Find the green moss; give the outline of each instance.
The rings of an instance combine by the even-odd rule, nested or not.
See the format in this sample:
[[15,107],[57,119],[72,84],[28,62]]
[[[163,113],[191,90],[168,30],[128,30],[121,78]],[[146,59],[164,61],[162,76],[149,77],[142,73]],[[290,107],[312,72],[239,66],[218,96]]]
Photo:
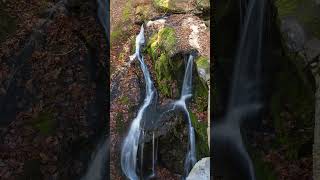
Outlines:
[[43,135],[50,135],[54,133],[56,128],[56,122],[52,113],[48,111],[42,111],[44,112],[40,112],[38,116],[33,120],[34,124],[34,127],[39,130],[39,132]]
[[195,61],[198,68],[207,69],[209,69],[209,65],[210,66],[208,58],[203,56],[201,56],[197,58],[196,61]]
[[113,31],[112,31],[110,35],[110,39],[111,43],[112,43],[120,37],[122,33],[123,33],[121,29],[117,29]]
[[176,38],[174,29],[169,27],[166,27],[161,29],[151,37],[147,46],[147,51],[148,53],[152,58],[155,62],[155,66],[156,78],[159,91],[165,96],[170,96],[172,95],[172,91],[169,85],[169,82],[171,82],[173,78],[172,69],[173,69],[172,65],[171,67],[170,58],[173,53],[173,50],[176,44]]
[[130,50],[131,54],[134,54],[135,52],[135,40],[136,40],[135,36],[132,36],[130,39]]
[[201,79],[203,83],[203,84],[207,86],[207,82],[205,82],[209,79],[207,79],[208,77],[206,76],[210,76],[210,68],[209,59],[206,57],[201,56],[199,57],[195,60],[198,71],[200,70],[198,69],[204,70],[205,72],[205,77],[201,77]]
[[113,24],[114,27],[110,34],[110,43],[112,44],[116,42],[118,42],[124,39],[128,38],[129,33],[132,29],[132,23],[130,23],[130,18],[133,14],[132,13],[133,10],[132,5],[132,1],[130,0],[128,0],[125,5],[121,13],[121,18],[118,24]]
[[128,21],[129,19],[132,15],[131,10],[132,12],[132,4],[131,0],[128,0],[126,3],[124,9],[123,7],[122,16],[122,20],[124,21]]
[[175,47],[177,39],[176,38],[175,31],[173,28],[169,27],[165,27],[161,29],[151,37],[149,42],[148,45],[150,48],[149,54],[150,52],[153,58],[159,57],[160,54],[165,53],[169,55],[172,55],[172,53]]
[[122,96],[124,97],[121,97],[119,101],[122,103],[120,104],[129,104],[129,98],[126,96]]
[[169,12],[172,13],[185,13],[189,11],[194,9],[196,4],[197,3],[189,3],[183,0],[184,1],[178,0],[153,0],[153,4],[156,9],[165,13]]
[[197,110],[198,112],[202,112],[207,110],[208,96],[208,88],[207,86],[202,80],[199,76],[194,76],[193,87],[194,94],[192,98],[193,100],[197,105]]
[[203,123],[199,122],[198,121],[195,115],[191,112],[189,112],[189,113],[191,120],[193,126],[196,134],[196,143],[197,159],[200,159],[204,157],[208,157],[209,155],[209,148],[207,138],[207,123]]
[[169,11],[171,9],[170,4],[170,0],[153,0],[153,3],[155,7],[163,11]]
[[171,95],[171,91],[169,86],[168,85],[172,79],[171,76],[171,68],[169,64],[170,59],[168,57],[166,54],[161,54],[161,55],[157,61],[156,60],[155,69],[157,77],[158,86],[161,93],[166,96],[170,96]]
[[136,15],[138,20],[142,21],[146,21],[149,20],[151,13],[151,9],[150,5],[140,5],[136,7],[135,11],[135,15]]
[[278,12],[281,17],[287,16],[291,15],[296,12],[299,4],[302,0],[276,0],[275,3],[275,4],[278,8]]

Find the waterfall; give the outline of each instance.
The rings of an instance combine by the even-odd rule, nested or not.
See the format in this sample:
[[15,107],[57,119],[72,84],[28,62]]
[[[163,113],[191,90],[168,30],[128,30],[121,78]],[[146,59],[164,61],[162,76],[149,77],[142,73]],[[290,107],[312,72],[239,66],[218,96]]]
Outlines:
[[243,124],[253,120],[257,122],[263,105],[262,80],[262,59],[263,43],[265,23],[265,14],[266,0],[240,0],[240,38],[234,62],[233,75],[226,113],[223,120],[214,124],[212,132],[213,141],[214,173],[224,177],[224,179],[255,180],[255,175],[254,168],[250,157],[245,147],[242,139],[241,130],[240,130]]
[[138,176],[136,172],[137,152],[139,145],[139,141],[141,133],[141,129],[140,124],[146,109],[151,103],[154,97],[155,93],[152,81],[147,67],[145,63],[144,64],[144,59],[140,51],[141,47],[145,44],[144,33],[144,28],[142,24],[140,32],[136,38],[136,51],[131,60],[135,58],[139,59],[140,64],[140,68],[141,68],[144,76],[146,88],[146,96],[144,100],[143,104],[140,108],[136,117],[133,121],[130,128],[129,132],[124,141],[123,146],[121,152],[121,164],[122,170],[127,177],[132,180],[139,180]]
[[264,28],[265,0],[240,0],[240,5],[245,7],[240,8],[240,14],[244,16],[241,22],[240,39],[235,59],[235,63],[233,75],[233,79],[231,89],[230,98],[228,104],[228,111],[238,108],[246,104],[252,104],[261,102],[261,81],[262,79],[261,74],[262,68],[261,63],[261,59],[262,41]]
[[186,104],[186,100],[192,97],[192,73],[194,56],[190,55],[188,59],[184,77],[183,84],[181,92],[181,96],[180,99],[174,102],[174,108],[180,108],[186,114],[188,126],[189,134],[189,150],[187,153],[185,160],[184,171],[186,177],[196,162],[196,158],[195,139],[195,135],[190,116]]
[[[132,122],[128,133],[123,143],[121,151],[121,167],[123,172],[128,179],[134,180],[138,180],[139,176],[136,171],[137,169],[137,152],[140,147],[140,160],[141,164],[140,167],[140,171],[144,170],[143,169],[143,155],[144,143],[139,145],[139,140],[145,136],[144,127],[141,126],[142,122],[145,124],[142,120],[151,121],[151,119],[143,119],[145,114],[148,113],[147,110],[150,105],[155,101],[156,92],[147,67],[144,61],[144,59],[141,53],[141,49],[145,42],[144,33],[144,29],[143,25],[142,25],[139,33],[136,38],[136,49],[134,54],[130,58],[129,64],[136,58],[140,63],[140,67],[142,70],[144,76],[146,91],[146,96],[144,100],[143,104],[140,108],[137,115]],[[196,162],[195,135],[194,130],[192,125],[190,115],[186,106],[186,102],[192,95],[192,74],[194,55],[190,55],[186,64],[186,67],[180,99],[176,101],[170,106],[171,108],[163,113],[161,113],[160,117],[165,113],[169,112],[173,110],[178,109],[182,110],[186,117],[188,125],[189,135],[189,149],[185,159],[185,175],[186,177],[193,166]],[[155,169],[157,158],[157,145],[154,132],[152,134],[152,173],[147,177],[149,178],[156,177]],[[141,171],[140,174],[144,174]]]
[[104,172],[108,171],[106,170],[108,161],[107,160],[107,154],[109,153],[108,151],[107,140],[104,139],[97,147],[96,153],[95,151],[94,154],[93,154],[91,162],[90,161],[88,169],[86,173],[81,179],[82,180],[102,180],[106,179],[107,174]]

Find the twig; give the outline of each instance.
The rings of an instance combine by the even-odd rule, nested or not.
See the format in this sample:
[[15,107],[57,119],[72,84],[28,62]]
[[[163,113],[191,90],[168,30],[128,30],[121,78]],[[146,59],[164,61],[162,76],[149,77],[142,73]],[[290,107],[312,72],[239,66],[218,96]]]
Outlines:
[[75,47],[70,50],[66,52],[58,53],[52,53],[49,55],[58,56],[63,56],[68,54],[75,50]]

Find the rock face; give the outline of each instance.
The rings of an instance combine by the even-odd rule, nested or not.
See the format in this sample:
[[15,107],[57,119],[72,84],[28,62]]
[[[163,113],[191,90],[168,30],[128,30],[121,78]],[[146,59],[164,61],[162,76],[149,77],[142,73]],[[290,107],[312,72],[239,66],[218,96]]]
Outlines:
[[[304,67],[308,67],[308,70],[311,71],[314,77],[316,86],[315,95],[315,122],[314,133],[313,156],[313,179],[320,179],[320,112],[319,108],[320,100],[319,102],[320,86],[319,66],[320,54],[320,11],[319,2],[311,0],[301,1],[296,1],[289,4],[291,5],[285,4],[285,0],[276,0],[276,6],[278,10],[281,30],[285,45],[288,49],[288,53],[292,60],[298,64],[298,69],[302,69]],[[297,56],[293,56],[294,53]]]
[[189,53],[193,50],[197,50],[199,58],[196,59],[198,73],[204,84],[206,86],[210,76],[209,74],[210,50],[210,40],[209,28],[205,25],[204,21],[197,17],[192,15],[183,14],[173,15],[165,19],[161,19],[154,21],[149,21],[147,24],[148,35],[150,36],[147,48],[148,48],[148,52],[155,62],[155,68],[157,75],[157,79],[160,90],[165,96],[174,96],[170,90],[172,88],[165,86],[160,86],[175,78],[171,77],[178,74],[172,74],[171,70],[172,68],[177,71],[181,68],[183,68],[179,62],[174,60],[181,56]]
[[210,9],[210,1],[208,0],[153,0],[153,3],[155,8],[161,10],[159,11],[174,13],[186,13],[191,12],[202,13],[208,13]]
[[[145,49],[146,57],[151,58],[153,64],[155,84],[160,97],[160,101],[168,102],[179,98],[185,69],[185,60],[191,52],[197,51],[197,57],[194,62],[195,66],[193,73],[193,96],[189,107],[191,120],[196,132],[197,156],[200,159],[209,155],[207,129],[207,116],[200,117],[198,113],[206,113],[208,104],[209,68],[210,63],[209,34],[209,28],[205,25],[205,21],[194,15],[188,14],[173,14],[168,17],[146,22],[146,29],[147,44]],[[179,174],[183,174],[183,164],[188,145],[186,140],[181,143],[181,139],[187,139],[187,133],[186,122],[180,117],[173,117],[168,119],[164,119],[155,131],[159,140],[159,161],[172,171]]]
[[202,159],[196,163],[191,171],[188,176],[186,180],[209,180],[210,178],[210,157],[207,157]]
[[183,13],[188,12],[196,9],[196,6],[193,4],[195,4],[193,0],[192,1],[188,0],[153,0],[153,3],[155,7],[163,11],[170,12],[185,12]]

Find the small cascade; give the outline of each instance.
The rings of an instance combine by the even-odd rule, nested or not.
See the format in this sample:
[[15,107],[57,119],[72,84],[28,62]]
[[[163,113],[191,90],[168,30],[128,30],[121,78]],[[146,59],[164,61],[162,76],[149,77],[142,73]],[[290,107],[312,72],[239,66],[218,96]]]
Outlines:
[[139,145],[139,141],[141,134],[141,122],[146,109],[151,104],[156,92],[154,90],[153,83],[151,79],[150,74],[146,65],[144,62],[144,59],[140,51],[141,47],[145,44],[144,33],[144,28],[142,24],[140,32],[136,38],[136,50],[135,54],[131,57],[131,61],[136,58],[139,60],[142,71],[144,76],[146,87],[146,96],[144,100],[143,104],[139,110],[137,116],[133,121],[130,128],[129,132],[124,141],[121,153],[121,164],[122,170],[127,177],[132,180],[136,180],[140,178],[139,177],[136,172],[137,166],[136,167],[137,157],[137,153]]
[[240,35],[238,47],[234,62],[233,76],[226,113],[222,121],[213,125],[212,135],[213,139],[213,151],[215,159],[214,170],[214,174],[217,174],[225,179],[253,180],[256,179],[253,164],[244,144],[241,133],[243,125],[247,125],[253,122],[255,123],[259,121],[259,116],[263,107],[263,94],[262,90],[263,81],[262,77],[263,69],[262,63],[263,55],[263,44],[265,25],[265,10],[267,0],[240,0]]
[[196,162],[196,158],[195,139],[195,135],[190,116],[186,104],[186,100],[187,100],[192,97],[192,73],[194,56],[190,55],[188,59],[188,60],[185,72],[183,83],[180,99],[174,102],[174,109],[178,108],[182,110],[185,115],[186,115],[187,119],[189,134],[189,148],[190,148],[186,156],[185,163],[185,167],[184,171],[186,177]]
[[107,174],[106,173],[107,163],[108,163],[107,159],[108,151],[107,140],[104,139],[97,147],[97,150],[95,151],[93,155],[87,171],[85,175],[80,179],[83,180],[102,180],[106,179]]
[[[134,54],[130,58],[129,65],[133,60],[138,59],[142,71],[144,76],[146,91],[146,96],[142,105],[139,110],[137,115],[132,122],[128,133],[123,143],[123,146],[121,150],[121,168],[126,177],[131,180],[137,180],[143,177],[147,179],[156,177],[156,168],[157,158],[158,142],[156,138],[155,132],[152,132],[152,163],[151,172],[148,176],[144,177],[143,167],[144,157],[144,142],[139,142],[146,136],[146,132],[143,130],[145,124],[155,120],[149,118],[156,118],[153,116],[148,116],[148,113],[158,114],[159,118],[166,113],[177,110],[182,111],[186,117],[189,133],[189,149],[185,159],[184,177],[186,177],[189,173],[196,161],[195,133],[192,125],[190,116],[187,108],[186,101],[192,97],[192,74],[194,55],[190,55],[186,64],[186,67],[180,99],[168,105],[168,108],[163,112],[149,112],[151,105],[157,104],[156,99],[156,92],[147,67],[144,61],[144,57],[141,53],[141,49],[145,43],[144,32],[144,28],[142,24],[139,35],[136,38],[136,49]],[[137,172],[138,168],[140,170],[139,175]],[[137,162],[141,162],[137,167]],[[138,149],[140,153],[138,157]]]

